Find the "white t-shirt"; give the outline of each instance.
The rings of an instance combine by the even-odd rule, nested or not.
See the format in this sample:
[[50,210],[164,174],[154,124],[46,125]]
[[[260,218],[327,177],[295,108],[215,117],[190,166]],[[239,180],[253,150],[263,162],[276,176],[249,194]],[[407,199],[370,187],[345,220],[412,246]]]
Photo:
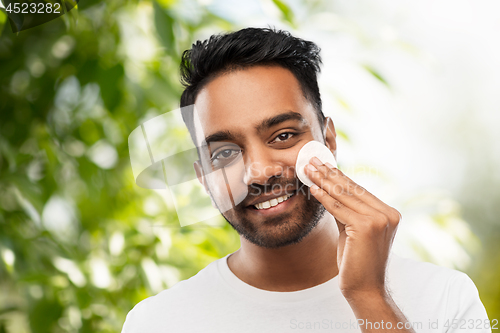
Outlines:
[[[277,292],[258,289],[240,280],[229,268],[226,263],[229,255],[213,262],[190,279],[182,281],[170,288],[140,302],[128,314],[121,333],[171,333],[186,332],[221,333],[342,332],[361,332],[354,315],[348,303],[340,292],[337,276],[322,284],[303,290],[291,292]],[[480,300],[476,287],[470,278],[464,273],[432,264],[406,259],[391,253],[387,271],[388,287],[394,300],[417,333],[431,332],[476,333],[491,332],[486,311]],[[373,328],[384,328],[386,324],[372,322]]]

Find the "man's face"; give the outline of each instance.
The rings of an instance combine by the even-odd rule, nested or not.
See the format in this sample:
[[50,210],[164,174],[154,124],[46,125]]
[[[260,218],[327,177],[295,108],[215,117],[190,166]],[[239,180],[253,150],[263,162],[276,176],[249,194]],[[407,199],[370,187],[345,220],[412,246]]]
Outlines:
[[[299,150],[306,143],[312,140],[324,142],[316,112],[304,95],[296,78],[289,70],[276,66],[257,66],[221,75],[205,85],[196,98],[195,107],[200,121],[195,127],[199,147],[205,145],[200,157],[202,166],[197,165],[197,172],[215,204],[229,223],[245,238],[256,245],[268,248],[275,248],[298,242],[314,228],[325,212],[324,208],[309,192],[309,188],[298,180],[294,167]],[[275,206],[268,208],[267,202]],[[283,198],[288,198],[276,205]]]

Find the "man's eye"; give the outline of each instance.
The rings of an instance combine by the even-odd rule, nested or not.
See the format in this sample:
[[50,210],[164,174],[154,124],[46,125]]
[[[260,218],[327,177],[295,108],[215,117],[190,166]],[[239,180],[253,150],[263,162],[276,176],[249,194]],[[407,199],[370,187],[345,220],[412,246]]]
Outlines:
[[233,157],[240,152],[240,150],[230,149],[224,149],[217,153],[216,153],[212,159],[213,160],[223,160],[228,159]]
[[295,134],[290,132],[286,132],[278,135],[275,139],[275,141],[280,142],[286,141],[287,140],[291,138],[291,137]]
[[217,169],[225,167],[229,165],[234,161],[239,158],[241,151],[241,149],[222,149],[224,150],[220,150],[216,153],[214,155],[211,159],[212,168]]

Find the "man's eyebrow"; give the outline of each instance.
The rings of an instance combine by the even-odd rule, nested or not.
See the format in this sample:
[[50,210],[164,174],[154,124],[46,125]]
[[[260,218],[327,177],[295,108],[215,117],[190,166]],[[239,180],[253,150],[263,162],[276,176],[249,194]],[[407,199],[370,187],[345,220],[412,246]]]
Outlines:
[[[289,111],[266,119],[256,126],[256,131],[261,132],[272,127],[289,120],[296,120],[300,122],[306,122],[305,118],[301,114],[293,111]],[[227,130],[221,130],[205,137],[205,142],[208,146],[211,142],[230,141],[235,141],[241,139],[241,135],[235,134]]]
[[256,131],[261,132],[279,124],[289,120],[296,120],[300,122],[306,122],[305,118],[299,113],[293,111],[289,111],[269,118],[264,120],[260,124],[256,126]]
[[207,145],[212,142],[225,141],[236,141],[241,136],[231,133],[232,132],[226,130],[222,130],[214,133],[204,138]]

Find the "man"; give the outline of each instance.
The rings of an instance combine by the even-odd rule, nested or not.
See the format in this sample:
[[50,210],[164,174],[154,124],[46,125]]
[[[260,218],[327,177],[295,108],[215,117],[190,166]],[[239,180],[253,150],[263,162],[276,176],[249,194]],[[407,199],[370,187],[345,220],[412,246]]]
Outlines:
[[[306,331],[369,332],[490,332],[487,315],[473,283],[464,273],[398,257],[389,252],[401,215],[332,166],[313,158],[305,169],[306,174],[316,184],[309,188],[298,180],[294,167],[300,147],[312,140],[323,142],[336,157],[336,136],[333,121],[323,115],[317,79],[321,62],[318,48],[314,43],[297,38],[284,31],[249,28],[198,42],[184,54],[181,69],[185,90],[181,98],[181,107],[195,106],[183,109],[183,116],[201,158],[194,165],[198,178],[226,219],[241,236],[241,249],[212,263],[193,277],[139,303],[128,315],[122,332],[283,332]],[[229,210],[219,208],[226,205],[221,194],[225,191],[230,194],[232,206]],[[209,177],[222,168],[224,177]]]

